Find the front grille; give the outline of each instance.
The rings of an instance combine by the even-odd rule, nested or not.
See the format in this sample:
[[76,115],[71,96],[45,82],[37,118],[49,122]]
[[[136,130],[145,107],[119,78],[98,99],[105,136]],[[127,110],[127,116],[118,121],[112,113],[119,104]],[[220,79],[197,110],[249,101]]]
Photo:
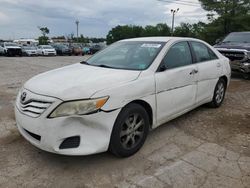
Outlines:
[[20,110],[24,113],[33,117],[37,117],[45,111],[52,103],[53,102],[43,101],[31,100],[33,99],[30,100],[24,103],[21,102],[20,105]]
[[[16,105],[17,103],[17,108],[24,114],[35,118],[40,116],[45,110],[49,108],[54,101],[54,98],[49,97],[35,94],[27,90],[23,90],[25,91],[20,92],[19,96],[18,94]],[[26,93],[26,98],[23,102],[21,98],[22,93]]]
[[219,50],[221,54],[222,54],[226,57],[230,59],[232,61],[244,61],[246,57],[246,56],[245,52],[241,51],[230,51],[232,50],[228,51],[224,50]]
[[20,55],[21,53],[21,49],[8,49],[8,53],[12,55]]

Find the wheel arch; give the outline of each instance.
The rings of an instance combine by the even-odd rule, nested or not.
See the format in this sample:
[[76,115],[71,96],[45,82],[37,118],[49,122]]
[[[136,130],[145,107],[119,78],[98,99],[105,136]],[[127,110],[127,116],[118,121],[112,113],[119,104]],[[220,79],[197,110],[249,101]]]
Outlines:
[[223,75],[225,76],[221,76],[220,79],[224,80],[226,84],[227,87],[228,85],[228,80],[227,76]]
[[132,103],[140,105],[145,109],[148,115],[150,123],[150,129],[152,128],[153,122],[153,111],[151,105],[147,102],[143,100],[139,99],[138,100],[134,100],[130,102],[126,105],[123,107],[125,107],[130,104]]

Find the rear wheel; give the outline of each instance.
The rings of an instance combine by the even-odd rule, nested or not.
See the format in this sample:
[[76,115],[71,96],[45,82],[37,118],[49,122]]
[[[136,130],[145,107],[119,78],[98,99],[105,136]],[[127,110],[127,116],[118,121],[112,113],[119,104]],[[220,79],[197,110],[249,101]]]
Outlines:
[[220,107],[223,102],[225,96],[226,88],[226,83],[224,79],[219,79],[219,80],[216,85],[214,92],[213,100],[209,103],[210,106],[216,108]]
[[247,80],[250,79],[250,73],[243,73],[244,80],[245,79]]
[[132,103],[128,105],[120,112],[115,122],[111,137],[110,144],[109,148],[110,152],[119,157],[127,157],[132,155],[136,153],[143,145],[146,139],[149,129],[149,118],[146,111],[145,110],[141,105]]

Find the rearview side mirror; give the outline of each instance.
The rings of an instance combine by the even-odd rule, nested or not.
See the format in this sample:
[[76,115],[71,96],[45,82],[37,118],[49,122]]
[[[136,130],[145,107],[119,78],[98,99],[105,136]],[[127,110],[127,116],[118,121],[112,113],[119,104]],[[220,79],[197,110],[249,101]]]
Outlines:
[[158,72],[164,72],[167,68],[164,63],[161,63],[161,64],[158,69]]

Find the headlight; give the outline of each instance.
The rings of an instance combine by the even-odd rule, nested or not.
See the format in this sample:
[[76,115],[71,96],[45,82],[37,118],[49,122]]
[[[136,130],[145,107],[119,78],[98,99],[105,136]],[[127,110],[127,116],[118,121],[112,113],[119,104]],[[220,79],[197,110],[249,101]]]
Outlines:
[[108,99],[108,97],[104,97],[102,98],[87,100],[82,100],[74,101],[64,102],[57,107],[49,116],[49,118],[53,118],[65,116],[76,115],[82,115],[91,113],[97,111],[105,104]]

